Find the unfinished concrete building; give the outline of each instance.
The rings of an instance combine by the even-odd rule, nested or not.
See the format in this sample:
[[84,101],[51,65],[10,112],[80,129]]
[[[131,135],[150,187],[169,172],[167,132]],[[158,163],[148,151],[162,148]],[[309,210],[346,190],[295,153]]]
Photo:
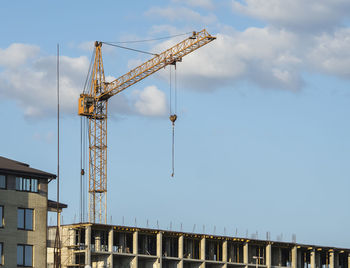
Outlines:
[[[253,267],[264,268],[284,267],[299,268],[350,268],[350,249],[317,246],[293,243],[232,237],[190,233],[142,228],[98,224],[82,223],[62,226],[61,234],[62,250],[62,267],[84,267],[88,265],[94,268],[106,267],[155,268],[245,268]],[[53,258],[52,249],[48,249],[48,268],[53,264]],[[48,229],[49,239],[54,240],[55,226]]]

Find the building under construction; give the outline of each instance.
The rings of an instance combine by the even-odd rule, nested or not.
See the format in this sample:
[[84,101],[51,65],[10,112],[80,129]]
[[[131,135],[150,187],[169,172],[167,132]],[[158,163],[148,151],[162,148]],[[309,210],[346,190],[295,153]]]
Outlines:
[[[100,224],[81,223],[61,226],[62,260],[62,267],[89,267],[98,268],[107,267],[156,268],[247,268],[252,267],[269,268],[280,267],[303,268],[350,268],[350,249],[299,244],[290,242],[284,242],[202,234],[153,229]],[[52,244],[55,236],[56,227],[49,227],[48,234],[48,245]],[[53,267],[53,249],[48,247],[48,267]]]

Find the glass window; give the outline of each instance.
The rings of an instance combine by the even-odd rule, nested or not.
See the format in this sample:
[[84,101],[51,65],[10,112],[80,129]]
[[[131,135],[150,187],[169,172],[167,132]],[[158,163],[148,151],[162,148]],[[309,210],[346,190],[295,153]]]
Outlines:
[[38,190],[38,186],[37,188],[38,183],[37,179],[32,179],[31,182],[31,192],[37,192]]
[[0,265],[1,265],[5,264],[3,262],[3,243],[0,243]]
[[22,179],[24,180],[24,189],[22,190],[26,191],[30,191],[30,179],[26,178]]
[[0,187],[1,189],[5,189],[6,187],[6,176],[4,175],[0,175]]
[[28,178],[16,177],[16,190],[23,191],[33,192],[37,192],[38,190],[38,179],[36,179]]
[[33,230],[33,210],[31,209],[26,209],[25,212],[25,229],[28,230]]
[[0,228],[3,227],[4,221],[4,207],[2,206],[0,206]]
[[24,209],[20,209],[19,207],[18,212],[18,221],[17,228],[22,229],[24,229],[25,224],[24,226],[25,213],[24,215],[25,210]]
[[17,264],[18,266],[22,266],[31,267],[33,263],[33,246],[31,245],[17,245]]
[[24,264],[24,245],[17,245],[17,265],[19,265],[23,266]]
[[17,228],[20,229],[29,230],[33,230],[33,209],[28,209],[18,208],[18,219]]
[[16,190],[21,190],[22,180],[22,178],[18,177],[16,177]]
[[24,265],[27,266],[32,266],[32,260],[33,250],[33,246],[29,245],[25,245],[24,250]]

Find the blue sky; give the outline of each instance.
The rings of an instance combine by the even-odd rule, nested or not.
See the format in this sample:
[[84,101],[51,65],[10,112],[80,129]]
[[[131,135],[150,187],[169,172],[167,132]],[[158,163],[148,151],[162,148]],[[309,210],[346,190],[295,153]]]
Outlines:
[[[258,232],[261,239],[269,230],[273,239],[282,233],[285,241],[290,241],[293,233],[297,234],[297,242],[350,247],[349,219],[350,130],[348,122],[350,98],[349,86],[350,70],[350,36],[349,19],[350,3],[345,0],[302,1],[250,0],[234,1],[190,0],[171,0],[167,1],[105,1],[98,3],[91,1],[7,1],[1,4],[0,53],[0,118],[2,127],[0,145],[2,156],[26,162],[33,167],[56,173],[56,44],[61,44],[61,200],[70,206],[63,214],[63,223],[69,223],[79,218],[80,120],[77,114],[77,99],[83,88],[94,40],[117,41],[148,39],[205,29],[217,37],[216,41],[185,57],[177,69],[178,83],[178,120],[176,126],[176,177],[171,179],[171,124],[168,118],[169,96],[169,69],[162,70],[111,99],[109,108],[108,139],[108,220],[115,224],[134,224],[136,216],[138,226],[156,227],[157,219],[161,228],[180,229],[181,222],[184,230],[202,232],[205,225],[205,231],[231,235],[237,230],[239,237]],[[149,57],[145,55],[103,47],[105,74],[110,77],[118,77]],[[129,45],[135,48],[157,53],[179,39]],[[55,198],[55,181],[50,186],[50,198]]]

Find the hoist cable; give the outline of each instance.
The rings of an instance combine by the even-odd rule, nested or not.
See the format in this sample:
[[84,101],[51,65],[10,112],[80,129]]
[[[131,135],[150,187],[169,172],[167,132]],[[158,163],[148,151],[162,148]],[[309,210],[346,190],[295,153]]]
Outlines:
[[173,122],[172,127],[172,175],[170,176],[174,177],[175,169],[175,125]]
[[114,44],[106,42],[101,42],[101,43],[112,46],[124,49],[133,51],[137,52],[151,55],[156,56],[158,56],[158,54],[153,53],[137,49],[127,47]]
[[173,115],[172,114],[172,79],[171,68],[171,64],[169,67],[169,116]]
[[[176,111],[176,92],[173,92],[172,69],[170,64],[169,73],[169,95],[170,101],[169,114],[169,118],[172,123],[172,172],[171,177],[174,177],[175,169],[175,122],[177,118]],[[174,67],[175,77],[175,85],[174,89],[176,90],[176,66]],[[175,105],[173,105],[173,94],[175,98]]]
[[174,69],[175,75],[174,73],[175,78],[174,76],[175,82],[174,81],[175,87],[175,91],[174,89],[175,93],[174,92],[175,97],[174,95],[175,101],[175,114],[177,114],[177,77],[176,64],[175,67],[175,71]]
[[162,37],[150,39],[138,40],[123,41],[115,42],[109,42],[107,43],[117,44],[134,43],[138,43],[154,41],[168,39],[181,36],[187,35],[192,33],[193,32],[188,32],[186,33],[173,35]]

